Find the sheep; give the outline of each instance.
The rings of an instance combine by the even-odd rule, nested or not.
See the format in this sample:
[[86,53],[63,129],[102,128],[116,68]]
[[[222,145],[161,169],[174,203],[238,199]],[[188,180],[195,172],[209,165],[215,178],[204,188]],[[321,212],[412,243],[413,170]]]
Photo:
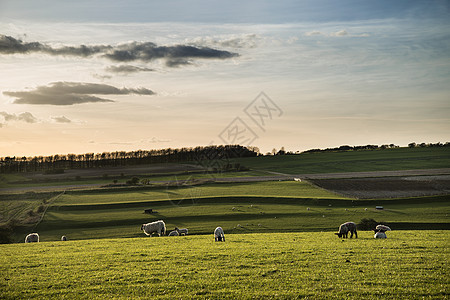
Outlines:
[[214,231],[214,235],[216,243],[217,241],[221,241],[225,242],[224,232],[222,228],[221,227],[217,227]]
[[179,236],[179,233],[176,231],[172,231],[167,235],[170,236]]
[[164,221],[160,220],[154,222],[143,224],[142,223],[141,228],[147,236],[151,236],[153,233],[157,233],[159,235],[157,236],[165,235],[166,229],[166,227]]
[[180,229],[176,227],[175,230],[176,231],[177,231],[180,236],[182,235],[186,235],[188,234],[188,230],[189,229],[185,228]]
[[67,241],[67,238],[64,234],[61,238],[61,241]]
[[380,224],[379,225],[378,224],[374,230],[374,233],[381,232],[383,233],[387,231],[391,231],[391,230],[388,226]]
[[357,238],[357,234],[356,225],[354,222],[347,222],[342,224],[341,224],[339,228],[339,232],[338,233],[334,233],[340,238],[348,238],[348,232],[350,232],[351,233],[350,238],[354,237],[353,236],[353,234],[355,234],[355,238]]
[[39,237],[38,233],[31,233],[27,235],[25,239],[25,243],[39,242]]
[[386,236],[385,232],[380,232],[382,231],[375,233],[374,238],[379,239],[385,239],[387,238],[387,234]]

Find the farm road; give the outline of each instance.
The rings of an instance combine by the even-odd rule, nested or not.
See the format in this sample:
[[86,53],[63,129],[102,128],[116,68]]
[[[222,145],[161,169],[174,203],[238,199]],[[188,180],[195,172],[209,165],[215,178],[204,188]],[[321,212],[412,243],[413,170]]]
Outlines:
[[[450,182],[450,168],[444,168],[440,169],[424,169],[412,170],[390,171],[355,172],[341,173],[304,174],[297,174],[297,175],[269,172],[275,175],[269,176],[239,177],[224,178],[211,176],[209,181],[218,182],[250,182],[273,181],[281,181],[292,180],[295,178],[310,180],[314,181],[316,179],[345,179],[368,178],[400,177],[405,176],[409,178],[402,178],[405,180],[419,180],[424,181],[443,180],[446,182]],[[20,193],[34,191],[60,191],[78,189],[94,189],[103,187],[104,184],[76,184],[72,185],[37,186],[30,187],[2,188],[0,190],[0,194],[15,193]],[[185,181],[151,181],[155,184],[183,184]],[[444,187],[444,193],[449,187]],[[445,177],[438,179],[441,175]]]

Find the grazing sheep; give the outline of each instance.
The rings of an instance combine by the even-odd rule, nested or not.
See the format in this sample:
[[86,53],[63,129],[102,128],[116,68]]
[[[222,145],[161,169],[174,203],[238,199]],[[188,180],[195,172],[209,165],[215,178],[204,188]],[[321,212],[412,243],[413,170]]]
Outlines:
[[217,241],[221,241],[225,242],[224,232],[222,228],[221,227],[217,227],[214,231],[214,235],[216,243]]
[[67,241],[67,238],[64,234],[61,238],[61,241]]
[[353,234],[355,234],[355,238],[357,238],[357,234],[356,225],[354,222],[347,222],[342,224],[341,224],[339,228],[339,232],[338,233],[334,233],[340,238],[348,238],[348,232],[350,232],[351,233],[350,238],[354,237],[353,236]]
[[172,231],[167,235],[170,236],[179,236],[179,233],[176,231]]
[[381,232],[383,233],[387,231],[391,231],[391,230],[388,226],[380,224],[379,225],[378,224],[374,230],[374,233]]
[[189,229],[185,228],[180,229],[176,227],[175,230],[176,231],[177,231],[180,236],[182,235],[186,235],[188,234],[188,230]]
[[385,239],[387,238],[387,234],[386,236],[385,232],[377,232],[376,234],[375,232],[374,238],[379,239]]
[[157,236],[165,235],[166,229],[166,227],[164,221],[160,220],[157,221],[141,225],[141,228],[147,236],[151,236],[153,233],[157,233],[159,235]]
[[39,237],[38,233],[30,233],[32,234],[28,234],[25,239],[25,243],[39,242]]

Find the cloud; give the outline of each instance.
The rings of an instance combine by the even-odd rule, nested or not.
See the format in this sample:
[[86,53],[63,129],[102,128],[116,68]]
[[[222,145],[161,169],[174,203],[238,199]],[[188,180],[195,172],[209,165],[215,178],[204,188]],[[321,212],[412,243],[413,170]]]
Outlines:
[[310,36],[321,35],[325,35],[325,34],[319,31],[313,31],[305,33],[306,36]]
[[[55,55],[85,57],[90,57],[95,55],[99,55],[110,60],[119,62],[142,61],[147,62],[159,59],[170,61],[186,60],[191,59],[226,59],[239,56],[239,54],[227,51],[214,49],[209,47],[199,47],[188,45],[159,46],[151,42],[133,42],[122,44],[117,46],[105,45],[94,45],[66,46],[58,48],[54,48],[48,45],[37,42],[28,43],[10,36],[0,35],[0,54],[24,54],[36,52],[45,53],[51,55]],[[178,67],[180,64],[167,63],[166,65]]]
[[119,46],[110,53],[105,54],[104,56],[114,61],[118,61],[122,62],[139,60],[144,61],[150,61],[158,59],[162,59],[173,60],[195,58],[210,59],[214,58],[217,59],[225,59],[237,56],[239,54],[226,51],[213,49],[208,47],[197,47],[185,45],[165,46],[157,46],[156,44],[149,42],[144,43],[132,42],[133,43],[124,44]]
[[72,121],[64,116],[60,116],[62,117],[52,117],[52,119],[54,122],[61,123],[71,123]]
[[131,65],[119,65],[117,66],[110,66],[105,69],[108,72],[114,73],[125,74],[140,72],[150,72],[155,70],[150,68],[139,67]]
[[28,123],[35,123],[39,120],[33,116],[30,112],[24,112],[17,115],[15,114],[10,114],[4,111],[2,112],[0,112],[0,115],[4,117],[5,122],[14,121],[20,121]]
[[354,34],[350,35],[346,30],[342,30],[338,31],[329,33],[328,34],[320,31],[315,31],[307,32],[306,31],[305,36],[319,36],[338,37],[350,36],[353,37],[367,37],[371,36],[367,33],[358,34]]
[[18,53],[22,54],[36,52],[41,52],[46,53],[52,55],[64,55],[86,57],[106,51],[112,48],[111,46],[106,46],[102,45],[98,46],[89,46],[83,45],[76,47],[71,46],[67,46],[59,48],[52,48],[51,46],[43,44],[39,42],[35,42],[27,43],[9,36],[4,35],[0,35],[0,53],[5,54],[13,54]]
[[341,30],[330,34],[330,36],[334,36],[339,37],[348,35],[348,32],[345,30]]
[[185,65],[191,65],[192,63],[192,62],[188,60],[182,59],[178,58],[180,59],[175,59],[167,60],[166,62],[166,66],[174,68],[175,67],[177,67]]
[[215,47],[238,48],[238,49],[243,48],[255,48],[262,39],[259,35],[255,34],[244,34],[246,35],[235,36],[235,35],[224,37],[199,37],[192,40],[192,44],[195,45],[211,46]]
[[110,85],[91,83],[69,82],[55,82],[50,84],[47,86],[40,86],[33,90],[29,91],[8,92],[3,92],[4,95],[16,98],[13,103],[17,104],[52,105],[71,105],[85,103],[108,102],[114,102],[113,100],[101,98],[93,95],[126,95],[130,94],[145,95],[154,95],[154,92],[146,88],[118,88]]

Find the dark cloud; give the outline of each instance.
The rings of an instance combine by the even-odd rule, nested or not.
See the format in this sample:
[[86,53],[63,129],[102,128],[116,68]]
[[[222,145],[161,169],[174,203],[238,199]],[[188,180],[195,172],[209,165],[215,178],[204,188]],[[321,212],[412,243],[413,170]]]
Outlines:
[[192,63],[193,62],[183,59],[171,59],[166,61],[166,66],[171,67],[177,67],[185,65],[191,65]]
[[119,62],[142,61],[148,62],[153,60],[160,59],[166,60],[166,65],[177,67],[189,63],[179,63],[181,60],[186,62],[190,59],[226,59],[239,56],[237,53],[205,47],[200,47],[188,45],[158,46],[151,42],[132,42],[116,46],[106,45],[93,45],[89,46],[83,45],[75,47],[73,46],[67,46],[59,48],[54,48],[48,45],[37,42],[27,43],[9,36],[0,35],[0,54],[13,54],[17,53],[21,54],[39,52],[54,55],[86,57],[97,55]]
[[2,111],[4,112],[0,112],[0,115],[4,117],[5,122],[14,121],[22,121],[28,123],[35,123],[39,120],[32,115],[32,114],[28,112],[24,112],[17,115],[15,114],[10,114],[6,112]]
[[113,73],[117,73],[124,74],[140,72],[149,72],[154,71],[154,69],[148,68],[139,67],[130,65],[120,65],[116,66],[110,66],[105,69],[107,71]]
[[224,59],[231,58],[239,55],[238,54],[226,51],[213,49],[206,47],[198,47],[182,45],[170,46],[157,46],[153,43],[142,43],[132,42],[134,43],[125,44],[120,46],[115,50],[110,53],[105,54],[105,57],[115,61],[133,61],[138,60],[145,61],[149,61],[162,58],[170,60],[195,58],[212,59],[210,58]]
[[64,116],[60,116],[62,117],[52,117],[53,120],[58,123],[71,123],[72,121]]
[[154,95],[154,92],[145,88],[117,88],[111,85],[90,83],[68,82],[55,82],[50,84],[47,86],[40,86],[33,90],[29,91],[3,92],[4,95],[16,98],[14,102],[16,104],[54,105],[71,105],[83,103],[110,102],[114,102],[113,100],[101,98],[93,95],[125,95],[129,94],[146,95]]
[[51,46],[36,42],[27,43],[9,36],[0,35],[0,53],[5,54],[12,54],[19,53],[21,54],[35,52],[41,52],[52,55],[58,55],[75,56],[86,57],[90,56],[107,51],[113,47],[107,46],[102,45],[98,46],[89,46],[83,45],[76,47],[71,46],[67,46],[59,48],[52,48]]

